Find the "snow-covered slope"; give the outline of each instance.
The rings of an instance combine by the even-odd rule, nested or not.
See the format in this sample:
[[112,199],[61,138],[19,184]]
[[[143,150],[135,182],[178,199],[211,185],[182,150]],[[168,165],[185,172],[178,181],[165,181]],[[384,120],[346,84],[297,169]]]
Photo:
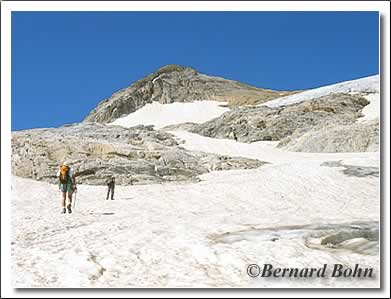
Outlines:
[[[78,185],[77,205],[73,214],[61,215],[60,193],[57,185],[16,177],[12,177],[12,231],[11,244],[14,287],[242,287],[261,288],[274,287],[322,287],[380,287],[380,260],[378,239],[367,236],[378,232],[380,216],[379,152],[339,153],[318,153],[288,152],[276,147],[276,142],[263,141],[246,144],[231,140],[210,138],[179,130],[170,131],[185,149],[258,159],[269,163],[257,169],[212,172],[202,175],[200,183],[116,186],[115,201],[105,201],[106,186]],[[227,111],[219,102],[204,102],[161,104],[155,102],[111,124],[128,127],[141,124],[159,127],[186,122],[204,122]],[[246,274],[247,266],[253,263],[262,264],[267,263],[284,268],[292,267],[307,268],[338,264],[348,267],[373,267],[376,277],[372,279],[331,278],[297,279],[273,279],[251,278]],[[370,120],[378,116],[379,75],[305,92],[265,103],[272,108],[307,100],[334,92],[363,92],[372,103],[364,109],[362,121]],[[335,235],[344,241],[334,245],[328,243],[321,245],[322,238]]]
[[299,93],[288,96],[283,97],[263,103],[261,106],[267,106],[273,108],[289,105],[317,98],[334,93],[338,93],[342,92],[349,93],[380,93],[380,75],[371,76],[359,79],[335,84],[314,89],[309,90]]
[[378,167],[380,157],[378,152],[339,153],[314,153],[292,152],[277,148],[278,141],[262,141],[251,143],[242,143],[227,139],[219,139],[207,137],[184,131],[169,131],[173,134],[180,140],[186,140],[182,146],[186,149],[231,156],[239,156],[253,159],[257,159],[275,164],[285,164],[300,163],[304,167],[310,162],[318,164],[328,160],[341,160],[348,164]]
[[208,121],[221,115],[230,109],[221,106],[227,103],[214,101],[195,101],[197,102],[185,103],[177,102],[169,104],[162,104],[155,102],[146,105],[142,108],[124,117],[117,119],[109,124],[118,125],[126,127],[130,127],[142,124],[143,125],[154,125],[156,130],[165,126],[188,122],[201,123]]
[[365,122],[377,119],[381,118],[380,117],[380,93],[371,93],[363,96],[370,102],[367,106],[364,107],[362,111],[363,117],[359,118],[357,122]]
[[344,165],[360,165],[361,171],[368,167],[379,167],[379,153],[331,154],[286,153],[275,148],[273,143],[242,144],[231,140],[220,140],[183,132],[173,132],[184,142],[183,147],[225,154],[238,154],[248,157],[256,157],[272,163],[266,166],[252,170],[212,172],[202,176],[201,183],[116,187],[116,201],[105,201],[106,190],[104,186],[79,185],[77,208],[72,215],[60,215],[60,195],[56,185],[14,177],[12,192],[12,250],[15,287],[379,287],[379,276],[375,279],[273,279],[251,278],[245,273],[249,263],[269,263],[281,267],[318,267],[337,263],[353,267],[357,262],[363,267],[373,267],[378,273],[380,260],[376,243],[357,238],[349,240],[349,244],[364,242],[365,251],[371,246],[372,254],[360,254],[347,248],[333,249],[320,246],[316,235],[325,234],[325,230],[357,229],[356,221],[372,223],[376,227],[379,220],[379,179],[375,176],[360,176],[343,174]]

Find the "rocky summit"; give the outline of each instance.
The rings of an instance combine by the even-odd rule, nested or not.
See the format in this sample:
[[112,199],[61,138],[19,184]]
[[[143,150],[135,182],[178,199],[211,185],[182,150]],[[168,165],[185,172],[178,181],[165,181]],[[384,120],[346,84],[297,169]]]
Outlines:
[[239,82],[202,74],[193,68],[176,65],[168,65],[123,89],[115,93],[110,97],[100,102],[96,108],[91,111],[83,122],[90,122],[109,123],[120,117],[125,116],[141,108],[147,103],[158,102],[162,104],[167,104],[175,102],[192,102],[202,100],[210,100],[227,102],[229,106],[234,106],[250,104],[259,104],[276,98],[294,93],[290,91],[275,91],[267,89],[256,88]]

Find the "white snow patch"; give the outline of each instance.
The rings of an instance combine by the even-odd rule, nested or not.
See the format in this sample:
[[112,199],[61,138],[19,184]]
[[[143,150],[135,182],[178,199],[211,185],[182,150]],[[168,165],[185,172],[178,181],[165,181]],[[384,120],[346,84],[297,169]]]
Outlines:
[[380,93],[380,75],[375,75],[355,80],[348,81],[318,88],[309,90],[299,93],[279,98],[260,104],[260,106],[266,106],[271,108],[275,108],[288,105],[294,104],[313,99],[328,95],[334,93],[348,92],[349,93],[353,92],[366,93]]
[[319,164],[325,161],[331,160],[336,161],[340,160],[347,164],[351,164],[365,166],[378,166],[380,159],[379,152],[338,153],[316,153],[296,152],[286,151],[276,147],[279,141],[262,141],[251,143],[243,143],[228,139],[218,139],[207,137],[181,130],[169,131],[179,139],[186,142],[180,145],[189,150],[207,152],[224,155],[235,156],[239,156],[253,159],[257,159],[275,164],[288,163],[299,163],[305,167],[308,163],[312,164],[314,163]]
[[176,102],[169,104],[162,104],[155,102],[146,105],[140,109],[124,117],[119,118],[109,124],[114,125],[119,125],[125,127],[130,127],[138,125],[154,125],[156,130],[165,126],[188,122],[203,123],[217,117],[230,110],[228,108],[220,106],[226,104],[225,102],[211,101],[195,101],[197,102],[186,103]]
[[362,109],[362,114],[365,115],[357,120],[359,122],[365,122],[375,120],[375,119],[379,119],[380,115],[380,93],[372,93],[364,96],[370,103]]

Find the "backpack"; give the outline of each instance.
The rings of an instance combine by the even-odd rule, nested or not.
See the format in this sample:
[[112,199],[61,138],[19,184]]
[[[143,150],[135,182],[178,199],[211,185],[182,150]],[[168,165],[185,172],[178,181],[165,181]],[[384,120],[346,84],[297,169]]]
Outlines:
[[69,174],[70,167],[65,165],[61,165],[60,170],[60,175],[59,177],[60,183],[65,184],[68,182]]

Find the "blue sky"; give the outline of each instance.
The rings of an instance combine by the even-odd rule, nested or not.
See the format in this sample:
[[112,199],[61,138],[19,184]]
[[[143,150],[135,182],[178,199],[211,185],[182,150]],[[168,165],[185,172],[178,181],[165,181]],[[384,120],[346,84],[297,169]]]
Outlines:
[[196,68],[199,72],[236,80],[259,87],[280,90],[307,89],[379,73],[379,61],[378,12],[373,12],[12,12],[12,100],[11,125],[13,130],[41,127],[55,127],[63,124],[81,121],[98,102],[166,64],[179,64]]

